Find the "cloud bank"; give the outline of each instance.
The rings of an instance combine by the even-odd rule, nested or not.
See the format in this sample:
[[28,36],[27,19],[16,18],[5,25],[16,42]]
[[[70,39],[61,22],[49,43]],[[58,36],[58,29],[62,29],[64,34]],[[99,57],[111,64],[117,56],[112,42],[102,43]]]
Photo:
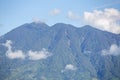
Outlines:
[[120,47],[115,44],[112,44],[108,50],[104,49],[106,50],[102,50],[102,55],[111,55],[115,56],[120,55]]
[[112,8],[107,8],[102,11],[103,10],[95,10],[92,12],[85,12],[84,15],[84,21],[88,24],[93,26],[99,29],[107,31],[118,34],[120,33],[120,11],[116,9]]
[[9,49],[6,51],[6,56],[10,59],[25,59],[27,56],[29,60],[37,60],[46,59],[52,55],[52,54],[45,49],[44,48],[40,51],[34,51],[30,50],[26,52],[26,54],[21,50],[17,50],[13,51],[12,48],[11,43],[12,45],[12,41],[11,40],[7,40],[6,43],[2,44],[7,48]]
[[47,57],[51,56],[51,53],[47,51],[47,50],[43,48],[41,51],[31,51],[31,49],[28,53],[28,56],[30,60],[39,60],[49,58]]
[[74,13],[71,11],[70,10],[67,14],[67,17],[70,19],[75,20],[79,20],[80,18],[80,16],[78,14]]
[[50,15],[54,16],[60,14],[61,11],[59,11],[61,10],[56,8],[50,11]]
[[6,56],[11,59],[25,59],[26,56],[24,54],[21,50],[18,50],[12,51],[12,45],[11,47],[12,41],[8,40],[7,40],[5,44],[2,44],[9,49],[7,50],[6,55]]

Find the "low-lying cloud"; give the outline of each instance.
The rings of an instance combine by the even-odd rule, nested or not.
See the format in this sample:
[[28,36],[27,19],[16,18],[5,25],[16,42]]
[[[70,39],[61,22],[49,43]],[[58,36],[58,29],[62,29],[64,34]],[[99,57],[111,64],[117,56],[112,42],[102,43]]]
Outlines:
[[52,54],[45,49],[44,48],[40,51],[34,51],[30,50],[26,52],[26,54],[21,50],[17,50],[13,51],[12,48],[11,44],[12,46],[12,41],[11,40],[7,40],[6,43],[2,44],[7,48],[9,49],[6,51],[6,56],[10,59],[25,59],[27,56],[29,60],[38,60],[45,59],[51,56]]
[[76,67],[75,66],[71,64],[67,64],[65,67],[65,70],[76,70]]
[[6,56],[11,59],[17,59],[17,58],[21,59],[25,59],[25,56],[21,50],[18,50],[14,51],[10,51],[12,52],[7,51]]
[[47,51],[47,50],[43,48],[41,51],[31,51],[31,49],[28,53],[28,56],[30,60],[39,60],[49,58],[47,57],[51,56],[51,53]]
[[111,55],[115,56],[120,55],[120,47],[115,44],[112,44],[108,50],[106,49],[102,50],[102,55]]
[[95,10],[92,12],[85,12],[84,15],[84,19],[85,23],[86,23],[95,27],[99,29],[107,31],[118,34],[120,33],[120,22],[119,24],[120,20],[120,11],[116,9],[112,8],[107,8],[103,10]]
[[62,73],[68,71],[75,71],[77,68],[73,65],[71,64],[67,64],[63,70],[61,70]]
[[25,55],[24,54],[21,50],[17,50],[13,51],[12,48],[11,43],[12,45],[12,41],[8,40],[7,40],[5,44],[3,44],[4,46],[8,48],[8,50],[6,52],[6,56],[11,59],[17,59],[17,58],[21,59],[25,59]]

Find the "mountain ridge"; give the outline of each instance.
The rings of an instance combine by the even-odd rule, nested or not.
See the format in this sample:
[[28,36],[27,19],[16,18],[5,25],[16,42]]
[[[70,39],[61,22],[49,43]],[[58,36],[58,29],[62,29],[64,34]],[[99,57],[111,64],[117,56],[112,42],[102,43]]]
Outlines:
[[[0,45],[0,56],[2,56],[0,64],[0,72],[1,80],[11,80],[15,79],[26,80],[78,80],[119,80],[120,78],[120,74],[119,76],[120,70],[119,71],[120,65],[120,55],[109,54],[107,55],[102,55],[102,51],[107,51],[110,49],[111,45],[116,44],[118,48],[116,49],[119,49],[120,43],[120,39],[119,35],[118,35],[104,31],[99,30],[88,25],[79,28],[72,25],[71,24],[57,23],[55,25],[49,26],[45,24],[41,23],[43,24],[29,23],[31,24],[25,24],[18,27],[4,35],[3,34],[3,38],[0,39],[0,44],[7,44],[6,41],[8,40],[12,41],[11,47],[13,53],[18,52],[16,51],[21,51],[21,54],[28,56],[24,59],[20,59],[18,58],[12,59],[8,56],[4,55],[7,53],[7,47]],[[47,56],[48,52],[49,53],[53,54],[51,56]],[[15,71],[11,71],[11,69],[15,69]],[[42,59],[41,57],[42,54]],[[4,72],[9,72],[7,73]],[[23,76],[21,75],[24,74]]]

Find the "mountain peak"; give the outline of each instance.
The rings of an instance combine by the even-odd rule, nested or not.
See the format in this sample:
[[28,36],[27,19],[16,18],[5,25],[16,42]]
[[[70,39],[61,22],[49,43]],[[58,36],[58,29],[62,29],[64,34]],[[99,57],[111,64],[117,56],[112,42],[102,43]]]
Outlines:
[[29,24],[37,27],[41,27],[40,26],[44,27],[48,26],[48,25],[42,22],[36,23],[37,22],[33,22]]
[[65,26],[69,24],[61,23],[57,23],[52,26]]
[[86,25],[80,28],[81,30],[90,31],[94,32],[95,31],[102,31],[98,29],[89,25]]
[[76,28],[76,27],[70,24],[61,23],[57,23],[55,24],[51,27],[63,28],[65,29],[70,28]]
[[97,29],[89,25],[86,25],[81,28],[90,29]]
[[39,23],[33,22],[31,23],[27,23],[18,27],[19,28],[24,28],[22,29],[27,28],[28,28],[31,29],[29,28],[34,29],[40,29],[38,30],[43,29],[50,27],[48,25],[44,23]]
[[[120,74],[119,76],[120,70],[120,57],[110,53],[112,44],[120,45],[120,39],[119,35],[113,35],[110,33],[103,31],[97,29],[88,25],[81,27],[78,28],[69,24],[59,23],[56,24],[50,27],[44,23],[36,23],[32,22],[34,23],[29,23],[22,25],[15,29],[11,31],[2,37],[0,37],[0,44],[4,44],[5,45],[0,45],[0,80],[15,80],[19,79],[24,80],[36,80],[34,79],[41,80],[73,80],[71,79],[78,80],[116,80],[120,80]],[[13,44],[11,45],[6,42],[6,41],[10,40]],[[102,55],[103,50],[108,55]],[[115,45],[115,51],[117,54],[116,49],[120,50],[119,49],[119,46],[117,49]],[[21,55],[26,57],[23,59],[21,57]],[[29,77],[27,76],[32,76],[33,77]],[[46,78],[42,78],[40,77],[45,77]],[[50,53],[51,55],[48,54]]]

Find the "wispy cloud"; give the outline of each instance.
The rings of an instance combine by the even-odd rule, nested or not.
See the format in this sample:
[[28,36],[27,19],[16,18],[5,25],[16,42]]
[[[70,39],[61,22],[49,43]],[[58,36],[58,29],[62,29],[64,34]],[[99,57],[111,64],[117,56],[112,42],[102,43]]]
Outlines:
[[112,8],[108,8],[110,9],[104,9],[103,11],[101,10],[95,10],[92,12],[85,12],[84,15],[84,19],[87,24],[92,25],[92,26],[97,28],[103,30],[118,34],[120,33],[120,22],[119,24],[120,20],[120,11],[116,9]]
[[29,60],[40,60],[45,59],[51,56],[53,54],[49,52],[47,50],[43,48],[42,50],[38,51],[34,51],[30,50],[26,52],[26,54],[21,50],[14,50],[13,52],[12,48],[11,44],[12,46],[12,41],[11,40],[7,40],[6,43],[2,44],[7,48],[9,49],[6,51],[6,56],[10,59],[26,59],[27,56]]
[[75,20],[79,20],[80,18],[81,17],[77,14],[71,11],[70,10],[67,14],[67,17],[70,19]]
[[5,44],[2,44],[9,49],[7,50],[6,55],[6,56],[11,59],[19,59],[17,58],[21,59],[25,59],[25,57],[24,53],[20,50],[18,50],[12,51],[12,45],[11,47],[12,41],[8,40],[7,40]]
[[3,24],[0,24],[0,27],[3,27]]
[[61,12],[61,10],[57,8],[54,9],[50,11],[50,15],[54,16],[60,14]]
[[108,50],[106,49],[102,50],[102,55],[114,55],[115,56],[120,55],[120,47],[115,44],[112,44]]
[[28,56],[30,60],[38,60],[45,59],[50,56],[53,55],[45,49],[44,48],[40,51],[31,51],[31,49],[28,53]]
[[33,22],[38,23],[46,23],[47,21],[48,20],[37,18],[39,17],[34,17],[32,18]]
[[111,3],[107,3],[101,6],[96,7],[93,9],[98,9],[107,7],[115,5],[120,4],[120,1],[115,1]]

